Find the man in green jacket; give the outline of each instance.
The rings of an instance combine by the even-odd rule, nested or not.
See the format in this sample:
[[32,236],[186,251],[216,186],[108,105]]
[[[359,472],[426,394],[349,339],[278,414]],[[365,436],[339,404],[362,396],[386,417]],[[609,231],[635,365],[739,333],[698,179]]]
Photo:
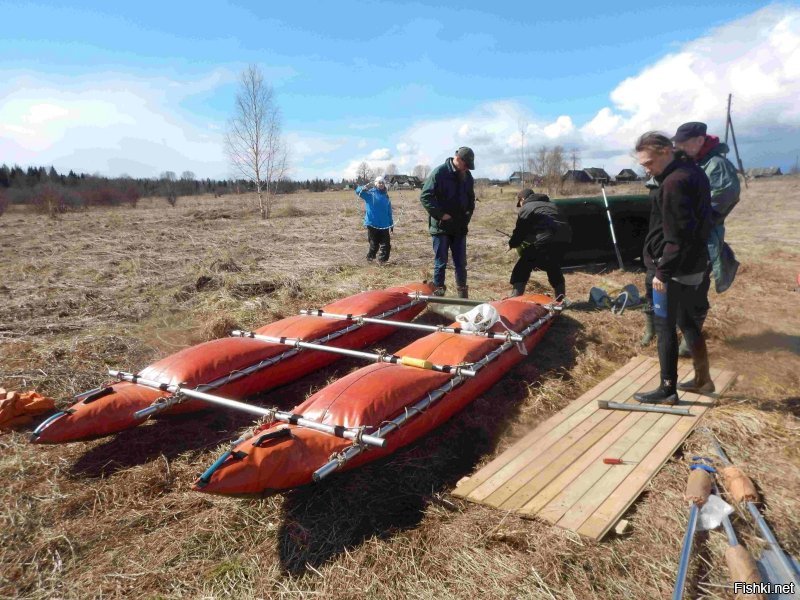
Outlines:
[[431,172],[424,183],[420,198],[421,203],[429,215],[428,222],[429,233],[432,237],[434,256],[434,271],[433,275],[434,295],[443,296],[446,290],[445,275],[449,255],[452,253],[458,297],[468,298],[467,275],[466,240],[468,228],[475,206],[474,182],[470,171],[475,169],[473,149],[466,147],[461,147],[441,165]]
[[[707,135],[707,124],[700,122],[689,122],[681,125],[672,139],[676,149],[683,151],[702,168],[710,182],[713,226],[708,242],[710,269],[705,276],[702,284],[707,296],[712,275],[714,280],[716,293],[722,293],[728,289],[733,282],[739,265],[732,250],[724,241],[725,229],[724,221],[739,201],[740,197],[740,185],[736,168],[725,156],[729,151],[728,145],[720,142],[717,136]],[[700,312],[697,317],[702,324],[710,307],[707,301],[703,306],[697,307]],[[679,350],[682,356],[689,356],[689,346],[684,342]]]

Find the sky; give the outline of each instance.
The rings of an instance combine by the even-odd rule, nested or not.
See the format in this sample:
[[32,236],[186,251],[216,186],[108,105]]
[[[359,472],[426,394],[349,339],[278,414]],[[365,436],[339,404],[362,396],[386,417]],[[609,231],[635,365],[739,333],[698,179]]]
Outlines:
[[222,140],[233,110],[240,74],[250,64],[258,65],[273,88],[289,150],[292,179],[352,177],[362,160],[379,169],[391,164],[408,174],[416,164],[439,165],[461,145],[470,145],[476,153],[476,177],[504,178],[519,169],[522,140],[529,154],[543,146],[577,150],[581,167],[603,167],[614,176],[620,169],[637,167],[631,149],[638,135],[653,128],[671,134],[683,121],[706,121],[710,132],[724,138],[727,97],[732,92],[732,117],[744,167],[779,166],[787,172],[800,153],[800,3],[675,0],[665,3],[620,0],[612,3],[424,2],[253,2],[17,3],[0,1],[3,29],[0,39],[0,163],[43,166],[114,176],[153,177],[164,171],[191,171],[200,178],[234,177]]

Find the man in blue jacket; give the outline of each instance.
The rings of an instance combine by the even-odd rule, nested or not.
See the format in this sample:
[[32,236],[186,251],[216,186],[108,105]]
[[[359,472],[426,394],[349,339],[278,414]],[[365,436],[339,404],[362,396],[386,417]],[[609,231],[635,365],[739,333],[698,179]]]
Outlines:
[[384,178],[380,176],[374,180],[374,187],[369,184],[357,187],[355,192],[365,203],[364,225],[367,227],[369,247],[366,260],[372,262],[377,256],[379,263],[386,263],[389,259],[391,247],[390,240],[390,233],[393,229],[393,219],[391,202],[387,190]]
[[473,149],[461,146],[454,155],[430,173],[425,182],[420,197],[420,202],[428,213],[429,232],[432,237],[434,256],[434,272],[433,277],[434,295],[443,296],[446,290],[445,275],[449,255],[452,253],[458,297],[468,298],[467,275],[466,240],[468,228],[475,206],[474,182],[470,171],[475,169]]

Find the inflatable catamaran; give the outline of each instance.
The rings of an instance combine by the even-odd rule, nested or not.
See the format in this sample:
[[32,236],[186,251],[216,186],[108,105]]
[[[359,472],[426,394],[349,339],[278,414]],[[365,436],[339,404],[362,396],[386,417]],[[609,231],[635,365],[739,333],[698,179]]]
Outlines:
[[[271,341],[248,336],[217,339],[182,350],[157,362],[134,374],[117,371],[109,372],[120,381],[76,396],[72,406],[51,416],[36,428],[31,437],[31,442],[43,444],[61,443],[102,437],[137,426],[151,416],[180,414],[209,408],[208,401],[182,393],[184,389],[202,393],[214,392],[228,398],[241,399],[290,382],[338,360],[343,355],[324,351],[326,346],[344,349],[362,348],[375,343],[398,330],[392,323],[408,322],[425,309],[432,287],[424,282],[355,294],[323,307],[322,312],[343,315],[343,320],[303,314],[282,319],[259,328],[253,334],[268,337]],[[261,415],[264,409],[253,407],[254,414]],[[299,344],[286,344],[289,339],[303,341]]]
[[[501,318],[487,331],[466,332],[456,323],[449,327],[424,326],[411,323],[404,326],[433,329],[432,333],[408,345],[395,355],[352,353],[375,363],[351,373],[317,392],[291,411],[264,410],[264,423],[236,441],[194,484],[194,489],[203,492],[232,495],[262,495],[279,492],[321,480],[336,471],[353,468],[396,451],[445,422],[499,380],[539,342],[560,310],[549,297],[537,295],[526,295],[491,303]],[[347,320],[349,316],[320,311],[306,311],[328,320]],[[254,333],[237,332],[240,336],[264,343],[274,343],[274,339]],[[208,401],[230,406],[225,398],[206,397]]]
[[[119,382],[81,395],[73,406],[50,417],[31,434],[33,443],[55,443],[98,437],[136,426],[152,415],[178,414],[219,406],[258,416],[262,421],[241,438],[196,480],[194,490],[231,495],[261,495],[276,493],[319,481],[337,471],[349,469],[390,454],[441,425],[494,384],[537,345],[561,309],[546,295],[525,295],[485,304],[480,301],[429,296],[432,286],[422,283],[366,292],[272,323],[252,332],[235,330],[229,337],[187,348],[136,373],[109,370]],[[329,364],[344,356],[359,358],[374,363],[349,374],[321,390],[290,411],[263,407],[236,400],[279,386]],[[430,302],[478,306],[492,316],[490,320],[439,326],[409,322]],[[358,351],[401,328],[430,332],[394,354]]]

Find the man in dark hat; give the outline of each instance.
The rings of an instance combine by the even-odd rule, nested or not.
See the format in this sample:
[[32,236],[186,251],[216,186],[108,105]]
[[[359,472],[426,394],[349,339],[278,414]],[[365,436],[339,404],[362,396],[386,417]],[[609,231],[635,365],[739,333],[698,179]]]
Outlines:
[[474,182],[470,171],[475,169],[473,149],[466,147],[460,147],[453,156],[432,171],[426,179],[421,192],[420,201],[429,215],[429,232],[432,236],[434,256],[434,271],[433,275],[434,295],[443,296],[446,290],[445,275],[449,255],[452,253],[458,297],[468,298],[466,246],[466,239],[468,228],[475,206]]
[[[710,184],[713,225],[708,242],[710,266],[702,284],[706,299],[713,275],[716,293],[722,293],[729,288],[734,279],[739,265],[731,248],[724,242],[725,228],[724,221],[739,201],[740,197],[740,185],[736,168],[725,156],[730,150],[726,144],[720,142],[717,136],[707,135],[707,124],[700,122],[690,122],[680,125],[672,139],[676,149],[682,151],[697,163],[707,176]],[[702,326],[709,308],[708,300],[698,307],[699,313],[697,317]],[[680,356],[690,356],[688,344],[684,338],[679,351]]]
[[517,193],[517,206],[519,210],[515,227],[509,242],[509,247],[517,250],[519,258],[512,271],[510,281],[513,288],[512,296],[523,295],[533,269],[540,268],[547,273],[548,280],[554,291],[554,296],[557,301],[563,301],[565,294],[565,280],[561,269],[564,254],[571,240],[572,232],[566,218],[557,206],[551,202],[547,195],[534,193],[532,189],[526,188]]

